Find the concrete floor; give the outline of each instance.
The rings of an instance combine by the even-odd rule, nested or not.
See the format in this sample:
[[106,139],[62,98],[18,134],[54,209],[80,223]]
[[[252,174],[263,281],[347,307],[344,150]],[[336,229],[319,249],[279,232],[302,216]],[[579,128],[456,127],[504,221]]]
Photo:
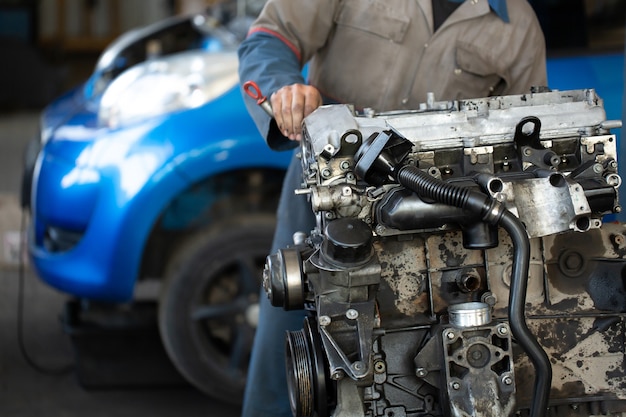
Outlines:
[[68,335],[64,332],[60,318],[67,297],[42,283],[28,267],[24,268],[24,274],[20,273],[21,269],[10,261],[14,258],[4,253],[11,246],[5,241],[11,232],[20,231],[21,213],[19,203],[22,169],[22,158],[26,144],[37,132],[39,111],[31,110],[0,114],[0,239],[3,239],[0,266],[0,416],[25,417],[72,417],[76,416],[105,417],[125,417],[147,415],[154,417],[177,416],[209,416],[232,417],[239,415],[239,407],[222,403],[203,395],[191,387],[182,385],[172,388],[113,389],[101,390],[85,389],[80,385],[75,370],[70,370],[59,375],[38,371],[28,364],[20,350],[18,339],[18,312],[20,289],[23,302],[22,326],[24,346],[30,358],[41,367],[51,370],[63,369],[74,364],[76,358]]

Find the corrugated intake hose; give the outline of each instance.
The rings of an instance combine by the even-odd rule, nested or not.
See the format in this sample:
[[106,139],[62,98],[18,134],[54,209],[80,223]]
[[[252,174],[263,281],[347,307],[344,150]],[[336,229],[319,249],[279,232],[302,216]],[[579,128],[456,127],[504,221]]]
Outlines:
[[456,186],[437,179],[425,173],[416,167],[405,165],[397,170],[396,179],[400,184],[421,196],[429,198],[437,202],[458,207],[480,215],[483,221],[500,225],[510,236],[514,249],[508,311],[510,324],[513,335],[518,343],[530,358],[536,370],[535,386],[530,416],[535,417],[543,417],[547,410],[551,385],[552,373],[551,366],[547,355],[528,328],[525,319],[525,302],[527,290],[530,254],[530,245],[528,236],[522,223],[510,212],[486,195],[470,189]]

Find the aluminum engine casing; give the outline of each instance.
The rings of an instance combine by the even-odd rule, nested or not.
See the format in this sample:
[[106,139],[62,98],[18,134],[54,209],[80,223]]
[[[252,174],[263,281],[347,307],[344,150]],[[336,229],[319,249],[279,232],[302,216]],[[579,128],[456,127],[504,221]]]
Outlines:
[[[507,233],[462,209],[435,202],[397,184],[392,178],[359,170],[369,148],[379,146],[370,139],[384,131],[411,141],[410,150],[391,144],[389,153],[443,182],[483,193],[522,220],[530,239],[530,264],[525,301],[526,323],[551,362],[552,374],[550,401],[552,412],[570,416],[626,411],[626,366],[624,362],[626,295],[625,283],[626,227],[614,222],[603,223],[603,217],[619,211],[616,137],[610,130],[622,126],[620,121],[607,121],[602,102],[593,89],[543,92],[449,102],[430,102],[413,112],[356,115],[349,105],[323,106],[305,119],[302,147],[303,188],[295,191],[310,200],[318,225],[300,244],[269,256],[264,284],[273,304],[288,309],[307,308],[311,313],[302,333],[293,332],[287,337],[293,414],[342,417],[454,415],[498,416],[525,413],[532,403],[534,367],[510,333],[508,312],[514,247]],[[477,306],[459,322],[455,307]],[[484,311],[488,317],[476,323],[462,321]]]

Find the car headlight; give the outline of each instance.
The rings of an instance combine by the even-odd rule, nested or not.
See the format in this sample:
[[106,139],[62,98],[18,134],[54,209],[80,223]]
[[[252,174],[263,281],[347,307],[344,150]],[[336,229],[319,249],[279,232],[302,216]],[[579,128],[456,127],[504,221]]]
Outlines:
[[98,117],[99,125],[115,128],[144,120],[148,118],[180,110],[198,107],[225,93],[238,83],[238,60],[236,52],[210,52],[194,50],[147,61],[130,68],[111,83],[102,95]]

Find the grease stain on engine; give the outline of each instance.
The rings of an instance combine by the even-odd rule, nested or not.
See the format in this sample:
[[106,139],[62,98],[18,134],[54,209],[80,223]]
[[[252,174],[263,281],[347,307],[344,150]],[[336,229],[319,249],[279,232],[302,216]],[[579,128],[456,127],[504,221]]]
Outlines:
[[392,238],[380,240],[374,244],[382,267],[381,277],[393,294],[395,307],[399,312],[407,316],[418,314],[423,312],[428,308],[428,304],[424,302],[427,278],[427,269],[423,241],[417,238],[409,240],[399,240]]

